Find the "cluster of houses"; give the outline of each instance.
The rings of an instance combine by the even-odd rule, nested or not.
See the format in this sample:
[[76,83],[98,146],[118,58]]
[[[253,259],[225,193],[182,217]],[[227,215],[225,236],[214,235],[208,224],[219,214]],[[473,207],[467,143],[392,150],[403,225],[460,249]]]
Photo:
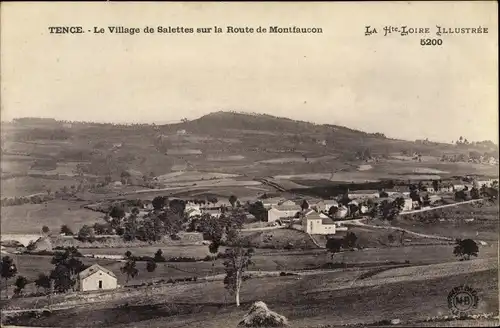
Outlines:
[[[471,179],[472,182],[456,181],[442,182],[436,185],[431,184],[419,185],[418,199],[411,195],[410,186],[399,186],[389,190],[358,190],[348,191],[348,202],[339,202],[333,199],[324,200],[308,199],[306,208],[302,206],[303,199],[297,200],[286,199],[278,197],[274,198],[267,198],[259,200],[267,212],[267,221],[272,225],[280,223],[300,220],[304,231],[313,234],[335,234],[342,225],[342,221],[355,214],[362,216],[367,214],[373,206],[385,200],[391,201],[397,198],[404,199],[402,211],[406,212],[422,208],[423,204],[430,206],[442,200],[442,194],[451,193],[463,190],[470,190],[474,187],[478,189],[483,186],[490,187],[496,183],[498,186],[498,180],[478,180]],[[224,213],[224,209],[232,206],[226,198],[215,202],[203,202],[185,201],[185,214],[187,218],[199,217],[206,214],[218,218]],[[253,214],[247,214],[249,218],[253,218]],[[151,207],[151,204],[146,204],[146,207]]]

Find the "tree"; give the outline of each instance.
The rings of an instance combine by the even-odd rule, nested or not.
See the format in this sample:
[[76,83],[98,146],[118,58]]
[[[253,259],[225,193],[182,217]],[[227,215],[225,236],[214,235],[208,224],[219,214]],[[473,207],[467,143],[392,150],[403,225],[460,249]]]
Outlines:
[[465,193],[464,190],[459,190],[455,192],[455,200],[458,201],[464,201],[468,198],[467,197]]
[[102,224],[97,222],[93,225],[93,229],[96,235],[102,235],[106,234],[110,232],[110,229],[109,224]]
[[128,282],[131,277],[133,278],[138,275],[138,270],[136,267],[136,262],[134,259],[130,258],[125,262],[125,263],[123,267],[121,267],[121,272],[125,274],[126,274],[127,278],[126,279],[126,283],[128,283]]
[[232,194],[229,198],[229,201],[232,207],[234,208],[237,200],[237,197],[233,195]]
[[165,258],[162,254],[164,253],[160,250],[162,249],[159,249],[155,252],[154,257],[154,261],[157,262],[165,262]]
[[88,226],[89,225],[85,225],[79,230],[78,235],[78,239],[84,242],[86,241],[91,242],[93,242],[95,239],[95,233],[92,227]]
[[471,198],[474,199],[478,199],[480,198],[480,194],[478,189],[475,187],[473,187],[470,192]]
[[388,198],[389,196],[387,192],[383,190],[379,192],[379,197],[382,198]]
[[169,208],[175,213],[176,213],[181,216],[182,215],[184,214],[185,206],[185,202],[182,200],[178,199],[174,199],[169,202]]
[[391,202],[387,200],[383,200],[379,205],[377,209],[378,214],[382,219],[390,221],[394,219],[400,213],[400,209],[399,204],[395,201]]
[[344,238],[343,241],[343,246],[346,248],[351,249],[356,246],[356,242],[358,238],[354,232],[348,232]]
[[17,273],[17,268],[13,260],[13,259],[8,256],[6,256],[1,258],[0,267],[1,277],[6,280],[5,281],[7,296],[8,294],[8,280],[15,276]]
[[167,197],[163,196],[156,196],[152,201],[152,205],[154,209],[158,211],[163,209],[165,206],[167,201]]
[[477,244],[474,240],[470,239],[456,239],[456,244],[454,248],[453,254],[458,257],[461,257],[461,260],[469,260],[471,256],[473,256],[477,257],[478,255],[479,249]]
[[432,183],[434,191],[437,192],[439,189],[439,181],[437,180],[433,180]]
[[55,289],[61,292],[65,292],[70,289],[74,288],[77,280],[77,275],[82,271],[88,267],[84,263],[77,258],[81,255],[75,247],[70,247],[63,252],[59,252],[55,254],[51,261],[51,263],[55,265],[55,268],[51,271],[50,275],[50,279],[54,281],[54,285]]
[[341,240],[334,238],[329,238],[327,241],[326,246],[327,252],[330,253],[331,253],[331,258],[333,261],[334,254],[340,252],[340,251],[342,247],[342,240]]
[[218,202],[218,198],[214,196],[207,196],[207,201],[210,203],[216,204]]
[[329,216],[334,217],[338,211],[340,209],[336,206],[331,206],[328,211]]
[[125,218],[125,209],[120,205],[113,205],[108,215],[114,219],[121,220],[124,216]]
[[48,234],[50,231],[49,227],[48,227],[44,225],[42,228],[42,232],[45,234]]
[[16,288],[14,292],[17,296],[18,295],[22,293],[22,291],[28,283],[28,280],[23,276],[18,276],[15,282],[15,283]]
[[60,229],[60,233],[66,235],[73,235],[73,233],[71,229],[66,225],[62,225]]
[[425,194],[422,198],[422,205],[425,206],[430,206],[430,201],[431,203],[430,196],[427,194]]
[[152,273],[153,272],[154,272],[157,267],[157,265],[155,261],[151,260],[150,259],[147,263],[146,267],[148,272]]
[[138,225],[137,218],[135,214],[131,214],[127,219],[125,223],[124,228],[123,239],[126,241],[132,241],[136,239],[137,235]]
[[167,234],[171,236],[176,235],[182,229],[183,219],[183,214],[185,206],[183,202],[182,205],[174,205],[179,207],[175,210],[170,208],[160,214],[157,218],[153,217],[153,221],[152,222],[156,232],[162,235]]
[[393,202],[392,204],[395,209],[398,213],[396,214],[398,214],[404,209],[405,201],[403,197],[397,197]]
[[256,201],[258,202],[253,203],[248,206],[248,212],[256,217],[258,220],[263,221],[267,221],[267,211],[264,207],[262,202],[260,201]]
[[[243,248],[241,244],[238,240],[234,239],[232,241],[234,247],[225,250],[225,260],[223,264],[224,266],[226,275],[224,279],[224,285],[231,293],[235,295],[236,306],[240,307],[240,292],[242,284],[244,280],[244,273],[251,264],[253,264],[252,259],[254,251],[252,248]],[[237,232],[234,237],[235,238],[240,239]]]
[[349,197],[348,192],[345,192],[341,197],[338,202],[340,202],[338,203],[345,206],[349,206],[348,205],[351,201],[351,199]]
[[37,276],[39,277],[34,281],[36,287],[39,288],[44,288],[45,290],[46,291],[50,289],[51,281],[50,282],[50,277],[45,274],[41,273]]
[[[150,260],[147,262],[146,269],[149,273],[153,273],[156,270],[157,266],[156,262],[152,260]],[[153,288],[154,283],[154,279],[152,275],[151,282],[151,287]]]
[[301,208],[303,212],[304,211],[308,209],[309,207],[309,202],[308,204],[307,200],[304,199],[301,204]]

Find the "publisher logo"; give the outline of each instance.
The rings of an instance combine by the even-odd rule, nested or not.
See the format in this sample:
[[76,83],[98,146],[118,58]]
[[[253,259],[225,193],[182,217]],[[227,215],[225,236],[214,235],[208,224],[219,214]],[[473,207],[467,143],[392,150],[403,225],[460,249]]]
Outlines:
[[448,295],[448,305],[453,314],[459,316],[463,316],[467,315],[471,311],[478,308],[477,307],[479,299],[476,291],[472,288],[468,286],[460,286],[452,289],[452,290]]

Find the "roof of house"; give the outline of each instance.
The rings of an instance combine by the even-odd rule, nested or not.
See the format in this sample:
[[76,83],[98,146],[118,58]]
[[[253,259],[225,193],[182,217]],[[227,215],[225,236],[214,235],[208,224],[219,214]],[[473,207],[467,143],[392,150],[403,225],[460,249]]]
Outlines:
[[324,219],[324,217],[319,214],[320,213],[315,212],[305,217],[307,221],[308,220],[313,220]]
[[348,194],[377,194],[380,192],[376,190],[353,190],[348,192],[350,193]]
[[280,211],[300,211],[302,208],[300,206],[296,205],[279,205],[277,206],[273,206],[270,210],[274,209]]
[[338,205],[338,202],[337,201],[332,199],[327,199],[329,200],[322,200],[318,201],[315,205],[336,205],[334,206]]
[[312,209],[307,210],[304,214],[304,216],[308,216],[313,214],[317,212],[316,211]]
[[278,204],[278,205],[283,206],[297,206],[297,205],[294,201],[290,200],[287,200],[283,202]]
[[284,199],[282,198],[277,197],[273,197],[273,198],[260,199],[259,201],[260,201],[264,204],[273,204],[273,203],[277,204],[284,201]]
[[201,212],[205,214],[211,214],[209,215],[216,214],[221,214],[221,211],[219,210],[212,209],[208,209]]
[[95,264],[80,272],[78,276],[79,276],[80,279],[84,279],[95,273],[99,271],[102,271],[107,274],[115,278],[117,278],[115,274],[111,271],[103,267],[98,264]]
[[335,225],[335,223],[332,219],[328,218],[323,218],[322,220],[322,224],[327,225]]

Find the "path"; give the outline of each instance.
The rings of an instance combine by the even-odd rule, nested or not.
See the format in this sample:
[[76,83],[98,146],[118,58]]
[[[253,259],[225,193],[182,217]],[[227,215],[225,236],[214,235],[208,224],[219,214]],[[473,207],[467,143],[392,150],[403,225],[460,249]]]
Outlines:
[[405,215],[418,213],[435,210],[444,208],[451,207],[459,206],[465,204],[477,202],[485,200],[483,199],[475,199],[473,200],[465,201],[452,204],[443,205],[439,206],[422,209],[411,211],[402,212],[398,215]]
[[377,229],[397,230],[400,231],[413,235],[424,238],[436,239],[440,240],[453,241],[454,239],[452,238],[441,236],[432,235],[419,233],[402,228],[391,226],[382,226],[372,225],[366,224],[361,222],[361,220],[355,220],[350,223],[351,224],[345,224],[347,225],[365,227]]

